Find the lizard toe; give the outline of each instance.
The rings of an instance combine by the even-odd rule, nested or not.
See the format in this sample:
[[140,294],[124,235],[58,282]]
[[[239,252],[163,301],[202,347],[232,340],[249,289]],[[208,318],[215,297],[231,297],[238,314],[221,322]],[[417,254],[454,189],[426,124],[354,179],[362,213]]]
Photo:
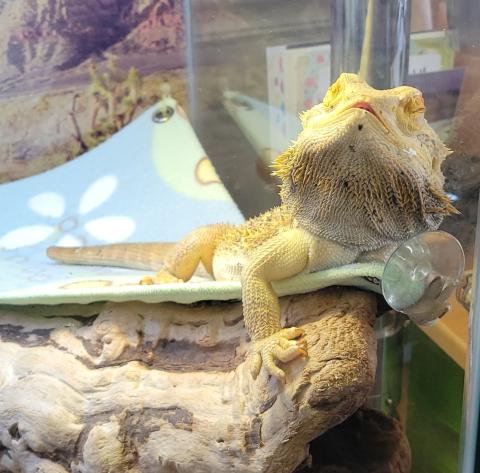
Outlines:
[[288,362],[300,356],[303,357],[307,356],[307,352],[299,346],[291,346],[287,348],[281,348],[278,346],[273,350],[274,357],[282,362]]
[[266,355],[263,359],[265,367],[268,373],[279,380],[284,383],[286,382],[286,377],[285,372],[278,367],[275,363],[276,356],[273,351]]
[[290,327],[281,330],[275,334],[281,337],[283,337],[289,340],[295,339],[301,337],[305,332],[302,328],[294,327]]
[[141,285],[150,285],[154,284],[154,281],[152,277],[150,276],[146,276],[141,279],[139,283]]
[[284,371],[276,365],[276,361],[287,362],[299,357],[307,357],[306,341],[299,341],[289,339],[299,337],[305,332],[301,329],[295,328],[287,328],[280,331],[254,344],[252,353],[250,357],[250,370],[254,380],[258,375],[262,366],[266,369],[269,374],[279,379],[280,381],[285,382],[286,377]]
[[262,358],[259,352],[255,352],[251,354],[249,361],[250,373],[253,379],[257,378],[262,366]]
[[176,283],[183,282],[182,280],[174,276],[166,271],[160,271],[154,276],[147,276],[141,279],[140,284],[141,285],[163,284],[168,283]]
[[288,340],[284,338],[280,338],[279,340],[279,344],[281,348],[286,350],[291,348],[292,347],[296,349],[300,349],[306,352],[307,350],[307,344],[306,340],[303,339],[299,340]]

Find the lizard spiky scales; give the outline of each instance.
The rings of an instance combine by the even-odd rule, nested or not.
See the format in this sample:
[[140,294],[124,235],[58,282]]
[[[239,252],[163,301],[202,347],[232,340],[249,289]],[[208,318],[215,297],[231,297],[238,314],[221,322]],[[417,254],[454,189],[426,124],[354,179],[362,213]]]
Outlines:
[[[322,102],[302,115],[303,130],[295,143],[276,160],[273,171],[281,180],[282,205],[246,222],[242,226],[214,225],[196,230],[174,245],[161,247],[155,258],[144,257],[146,264],[162,260],[158,281],[164,281],[167,274],[179,279],[189,280],[200,262],[216,280],[241,280],[245,322],[253,342],[251,358],[252,373],[255,377],[263,364],[273,376],[283,378],[283,372],[275,364],[276,360],[287,361],[306,354],[304,343],[293,340],[301,335],[301,330],[293,327],[285,330],[280,326],[278,300],[272,288],[272,281],[287,278],[302,272],[310,272],[364,260],[384,259],[401,242],[420,232],[438,228],[444,216],[456,212],[443,190],[444,180],[440,166],[449,152],[424,118],[424,105],[420,90],[405,86],[387,90],[375,90],[354,74],[342,74],[330,88]],[[92,264],[105,262],[125,266],[134,247],[125,244],[123,258],[117,244],[114,252],[109,245],[92,252],[87,249],[49,249],[49,257],[71,263]],[[139,244],[135,254],[144,254]],[[155,277],[143,282],[155,282]]]

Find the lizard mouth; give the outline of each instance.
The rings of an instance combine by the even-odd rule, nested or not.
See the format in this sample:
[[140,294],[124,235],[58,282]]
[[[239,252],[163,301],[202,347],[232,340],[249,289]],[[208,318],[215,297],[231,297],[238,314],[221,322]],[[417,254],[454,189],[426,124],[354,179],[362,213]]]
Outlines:
[[364,110],[370,113],[375,116],[375,117],[381,121],[380,117],[379,116],[370,104],[364,101],[359,101],[349,106],[348,109],[354,109],[352,108]]
[[362,101],[358,101],[348,107],[347,110],[354,109],[359,109],[364,110],[369,113],[376,117],[384,127],[388,130],[388,128],[384,122],[378,114],[374,109],[368,102]]

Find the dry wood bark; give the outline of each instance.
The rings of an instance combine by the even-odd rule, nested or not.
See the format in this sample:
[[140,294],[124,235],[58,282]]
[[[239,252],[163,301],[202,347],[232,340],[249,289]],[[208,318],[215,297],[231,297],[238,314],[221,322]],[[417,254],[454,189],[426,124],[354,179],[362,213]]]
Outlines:
[[240,303],[201,303],[191,307],[172,304],[110,303],[83,306],[31,307],[2,307],[0,314],[0,471],[43,472],[151,472],[174,473],[256,472],[291,473],[308,455],[308,445],[315,437],[343,421],[363,404],[373,383],[376,364],[374,322],[376,307],[375,295],[357,290],[332,288],[305,295],[281,298],[283,324],[304,326],[310,356],[284,365],[288,382],[284,385],[262,373],[255,381],[250,377],[248,363],[245,359],[249,344],[243,321]]

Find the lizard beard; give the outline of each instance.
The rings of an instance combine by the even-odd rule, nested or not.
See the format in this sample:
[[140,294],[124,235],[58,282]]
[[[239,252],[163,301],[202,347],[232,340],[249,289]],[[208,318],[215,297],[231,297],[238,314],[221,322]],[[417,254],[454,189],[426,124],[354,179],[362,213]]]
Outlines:
[[357,141],[349,145],[344,135],[343,140],[323,146],[321,140],[310,137],[298,142],[283,161],[289,173],[284,177],[281,189],[282,201],[298,222],[300,226],[316,236],[332,240],[347,246],[356,246],[362,251],[380,248],[388,244],[406,240],[423,231],[437,229],[446,215],[455,211],[442,189],[431,185],[423,168],[411,157],[405,158],[391,153],[396,150],[390,144],[380,140],[372,140],[368,143]]

